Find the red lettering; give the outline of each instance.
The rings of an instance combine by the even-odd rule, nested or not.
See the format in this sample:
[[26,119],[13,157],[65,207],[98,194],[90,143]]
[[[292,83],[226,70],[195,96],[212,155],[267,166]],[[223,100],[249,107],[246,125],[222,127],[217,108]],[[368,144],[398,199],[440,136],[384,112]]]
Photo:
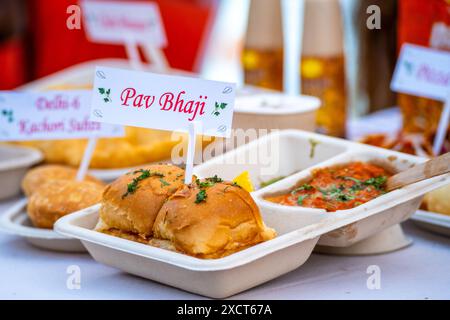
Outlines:
[[173,102],[174,94],[169,92],[162,94],[159,100],[159,105],[162,107],[161,110],[166,111],[167,111],[171,110],[173,106]]
[[184,108],[183,109],[184,100],[179,98],[181,97],[181,95],[185,94],[185,91],[182,91],[178,93],[174,109],[173,111],[177,111],[177,109],[181,112],[183,112]]
[[[147,109],[154,103],[155,97],[156,96],[146,96],[144,97],[145,105],[146,109]],[[151,100],[151,101],[148,100],[152,99]]]
[[123,102],[122,105],[126,106],[130,106],[128,104],[128,101],[129,99],[134,97],[136,93],[136,90],[133,88],[126,88],[128,89],[124,89],[121,94],[121,101]]
[[140,94],[134,99],[133,106],[137,107],[141,107],[142,106],[142,102],[143,96],[144,95]]

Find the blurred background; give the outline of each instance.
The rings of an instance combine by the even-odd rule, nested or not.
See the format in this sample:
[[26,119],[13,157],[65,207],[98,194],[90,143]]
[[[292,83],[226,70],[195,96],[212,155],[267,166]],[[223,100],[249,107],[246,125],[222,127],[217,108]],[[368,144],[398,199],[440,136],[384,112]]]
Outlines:
[[[429,99],[395,94],[389,88],[397,57],[402,44],[411,43],[443,50],[450,50],[450,0],[306,0],[303,7],[304,17],[300,25],[302,32],[296,29],[297,23],[283,26],[280,0],[155,0],[160,10],[168,41],[164,53],[171,68],[197,73],[209,79],[225,80],[279,91],[283,91],[283,28],[289,28],[295,34],[302,33],[299,72],[301,83],[299,93],[320,97],[322,104],[316,115],[317,131],[336,136],[362,139],[368,143],[393,147],[412,153],[417,152],[411,149],[419,147],[426,153],[430,153],[429,146],[433,139],[443,103]],[[67,7],[78,3],[73,0],[0,0],[0,90],[12,89],[82,62],[103,58],[127,58],[124,46],[92,43],[87,40],[84,28],[70,30],[66,27]],[[358,125],[349,127],[353,120],[370,113],[391,109],[397,105],[401,113],[386,113],[387,117],[399,118],[402,123],[392,122],[389,127],[390,135],[369,135]],[[375,4],[379,9],[381,28],[372,30],[367,26],[369,15],[367,8]],[[449,150],[448,136],[444,149]]]

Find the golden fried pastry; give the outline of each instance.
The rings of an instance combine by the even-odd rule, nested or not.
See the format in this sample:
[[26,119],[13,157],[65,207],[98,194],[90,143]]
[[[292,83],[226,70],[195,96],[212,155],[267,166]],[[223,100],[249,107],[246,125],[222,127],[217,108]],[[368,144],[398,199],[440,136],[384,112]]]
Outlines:
[[[165,131],[131,127],[125,127],[125,136],[116,138],[99,138],[90,163],[90,168],[100,168],[104,169],[132,167],[167,159],[171,158],[172,148],[179,144],[186,144],[186,140],[180,134],[174,135],[169,131]],[[37,148],[44,154],[45,162],[50,163],[63,164],[78,167],[82,159],[87,143],[87,139],[73,139],[69,140],[59,140],[33,141],[17,142],[16,144]]]
[[184,170],[176,166],[170,165],[151,165],[139,170],[125,174],[110,184],[105,190],[102,200],[102,205],[100,209],[100,220],[95,230],[102,231],[116,229],[122,232],[135,234],[143,238],[145,238],[152,235],[153,224],[159,211],[166,199],[176,191],[184,183]]
[[450,185],[446,185],[425,195],[424,202],[426,210],[433,212],[440,213],[446,215],[450,215]]
[[[125,136],[116,138],[99,138],[90,163],[91,168],[111,169],[116,168],[135,167],[144,164],[152,163],[171,158],[174,146],[182,150],[187,143],[187,135],[178,133],[174,134],[170,131],[166,131],[132,127],[125,127]],[[30,141],[16,142],[16,144],[36,148],[42,152],[46,163],[63,164],[71,166],[78,167],[82,159],[87,143],[87,139],[73,139],[69,140],[60,140]],[[213,139],[204,139],[202,146],[207,146]]]
[[249,193],[235,184],[222,182],[220,178],[214,177],[180,188],[161,208],[153,227],[155,238],[169,240],[179,252],[201,258],[219,258],[267,240],[274,238],[276,234],[274,230],[265,226],[258,208]]
[[[65,166],[59,165],[43,165],[34,168],[27,172],[25,176],[22,181],[22,189],[26,196],[30,196],[46,182],[52,180],[58,180],[62,179],[71,180],[75,180],[77,174],[77,170],[73,168]],[[86,175],[85,180],[93,182],[99,184],[100,186],[104,186],[104,183],[92,176]]]
[[66,180],[61,179],[57,180],[52,180],[45,182],[33,192],[29,199],[27,208],[28,214],[32,222],[36,227],[43,228],[53,228],[53,224],[61,217],[65,215],[88,207],[100,202],[104,186],[98,183],[87,181]]

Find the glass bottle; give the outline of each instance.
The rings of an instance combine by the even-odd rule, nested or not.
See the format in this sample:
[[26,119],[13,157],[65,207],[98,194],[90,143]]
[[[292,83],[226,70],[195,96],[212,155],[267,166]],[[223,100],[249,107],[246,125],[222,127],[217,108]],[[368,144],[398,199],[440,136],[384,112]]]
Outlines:
[[346,137],[347,103],[345,61],[343,46],[343,25],[340,5],[338,0],[305,0],[304,15],[304,30],[300,71],[303,94],[315,96],[321,99],[322,104],[317,113],[316,120],[319,132],[338,137]]
[[283,83],[283,42],[280,0],[251,0],[247,29],[244,48],[242,55],[242,62],[244,73],[245,83],[257,86],[281,91]]

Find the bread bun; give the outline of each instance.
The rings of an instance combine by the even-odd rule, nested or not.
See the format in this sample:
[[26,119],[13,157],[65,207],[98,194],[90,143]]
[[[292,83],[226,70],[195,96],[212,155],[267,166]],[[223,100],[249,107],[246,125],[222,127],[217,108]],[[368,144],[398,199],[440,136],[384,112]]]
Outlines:
[[89,181],[61,180],[52,180],[45,182],[37,189],[33,192],[29,199],[27,208],[28,214],[32,222],[36,227],[43,228],[53,228],[53,224],[61,217],[65,215],[88,207],[100,202],[104,188],[101,184]]
[[249,193],[235,184],[222,182],[211,182],[215,180],[203,180],[205,181],[182,187],[168,199],[159,212],[153,228],[155,238],[170,240],[177,250],[189,255],[201,258],[219,258],[267,240],[274,238],[276,234],[274,230],[265,226],[263,222],[258,208]]
[[[58,165],[42,165],[29,170],[25,176],[22,181],[22,189],[26,196],[29,197],[47,181],[63,179],[66,180],[76,180],[77,170],[68,166]],[[98,184],[104,187],[104,183],[92,176],[86,175],[85,180],[93,182]]]
[[117,229],[123,232],[136,234],[142,238],[146,238],[152,235],[153,224],[160,209],[169,196],[173,194],[184,183],[184,170],[178,167],[171,165],[151,165],[139,170],[123,175],[109,185],[105,190],[102,200],[102,205],[100,209],[100,220],[95,230],[102,231],[106,231],[112,229]]

